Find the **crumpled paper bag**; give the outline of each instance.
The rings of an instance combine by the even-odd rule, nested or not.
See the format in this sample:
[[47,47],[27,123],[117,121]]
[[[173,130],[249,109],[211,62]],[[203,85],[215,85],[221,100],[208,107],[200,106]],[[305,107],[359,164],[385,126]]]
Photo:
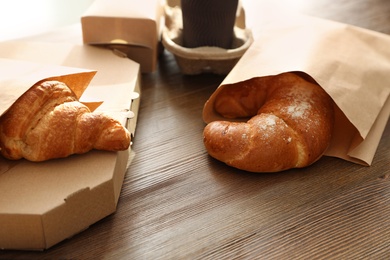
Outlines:
[[[290,71],[300,71],[309,75],[327,91],[337,106],[335,128],[331,145],[324,155],[338,157],[356,163],[370,166],[390,114],[390,36],[376,32],[337,22],[301,15],[292,15],[283,19],[275,18],[259,22],[255,36],[255,41],[234,68],[228,75],[210,99],[226,84],[233,83],[255,77],[273,75]],[[213,109],[213,103],[209,101],[204,105],[203,118],[206,123],[220,119]]]

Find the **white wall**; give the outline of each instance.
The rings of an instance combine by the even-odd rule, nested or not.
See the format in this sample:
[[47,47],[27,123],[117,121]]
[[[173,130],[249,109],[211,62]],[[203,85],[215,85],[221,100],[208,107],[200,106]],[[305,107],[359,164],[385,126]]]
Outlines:
[[72,24],[79,22],[82,15],[94,0],[0,0],[0,41],[28,36],[49,31],[55,28]]

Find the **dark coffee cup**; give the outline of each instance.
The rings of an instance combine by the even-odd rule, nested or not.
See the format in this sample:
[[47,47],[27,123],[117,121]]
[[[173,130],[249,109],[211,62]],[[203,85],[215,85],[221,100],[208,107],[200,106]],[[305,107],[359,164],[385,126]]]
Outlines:
[[238,3],[238,0],[181,0],[181,4],[183,19],[183,47],[192,48],[204,46],[212,46],[219,47],[230,50],[234,36],[234,27]]

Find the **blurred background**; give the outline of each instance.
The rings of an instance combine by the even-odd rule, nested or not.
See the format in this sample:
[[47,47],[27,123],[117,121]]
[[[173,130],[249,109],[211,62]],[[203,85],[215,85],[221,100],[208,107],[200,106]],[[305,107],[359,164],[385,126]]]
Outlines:
[[[4,40],[15,39],[49,31],[55,28],[72,24],[79,22],[81,17],[94,0],[8,0],[0,0],[0,41]],[[301,11],[309,1],[299,0],[285,0],[281,1],[259,0],[241,0],[244,6],[254,3],[259,4],[275,4],[285,9],[292,11]],[[172,0],[172,2],[180,2],[180,0]],[[248,25],[251,25],[251,21],[248,20]],[[141,0],[138,4],[142,4]],[[249,14],[252,10],[248,10]]]
[[[241,0],[246,12],[247,22],[247,26],[253,28],[255,25],[252,19],[260,17],[264,15],[270,15],[283,19],[282,11],[303,13],[359,26],[370,29],[375,28],[376,31],[387,33],[389,34],[390,32],[384,25],[390,22],[390,0],[354,0],[362,4],[352,4],[351,0],[340,0],[334,5],[329,5],[328,0],[318,0],[314,1],[308,0]],[[4,40],[20,38],[49,31],[59,27],[68,25],[80,22],[80,17],[95,0],[0,0],[0,41]],[[356,17],[342,16],[347,11],[352,11],[356,13],[366,13],[361,19],[356,19]],[[270,14],[265,10],[267,6],[272,6],[277,12]],[[385,11],[378,12],[376,9],[386,7]],[[141,4],[144,2],[137,0],[128,0],[131,1],[137,1]],[[173,3],[181,0],[168,0]]]
[[0,0],[0,41],[5,40],[18,38],[46,32],[58,27],[64,26],[79,22],[81,16],[91,4],[95,0],[11,0]]

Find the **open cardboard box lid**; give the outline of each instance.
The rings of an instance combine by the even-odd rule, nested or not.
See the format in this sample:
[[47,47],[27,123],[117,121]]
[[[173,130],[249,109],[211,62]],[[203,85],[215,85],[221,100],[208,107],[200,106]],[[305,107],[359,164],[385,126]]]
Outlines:
[[141,64],[141,72],[153,72],[156,68],[159,45],[162,26],[163,12],[163,1],[159,0],[144,0],[141,5],[139,1],[133,0],[96,0],[84,14],[81,19],[83,38],[85,44],[97,45],[115,49],[123,53],[129,58]]
[[[99,220],[115,212],[117,205],[131,149],[117,153],[98,151],[92,151],[82,155],[76,155],[66,158],[37,163],[33,163],[26,160],[10,161],[0,157],[0,248],[7,249],[39,250],[46,249],[80,232]],[[128,59],[116,56],[110,50],[88,46],[79,45],[32,42],[2,42],[0,46],[0,58],[38,62],[44,62],[49,64],[89,69],[98,71],[81,98],[85,96],[89,99],[102,100],[103,104],[97,109],[111,114],[121,120],[134,136],[139,105],[140,84],[139,77],[140,72],[139,64]]]

